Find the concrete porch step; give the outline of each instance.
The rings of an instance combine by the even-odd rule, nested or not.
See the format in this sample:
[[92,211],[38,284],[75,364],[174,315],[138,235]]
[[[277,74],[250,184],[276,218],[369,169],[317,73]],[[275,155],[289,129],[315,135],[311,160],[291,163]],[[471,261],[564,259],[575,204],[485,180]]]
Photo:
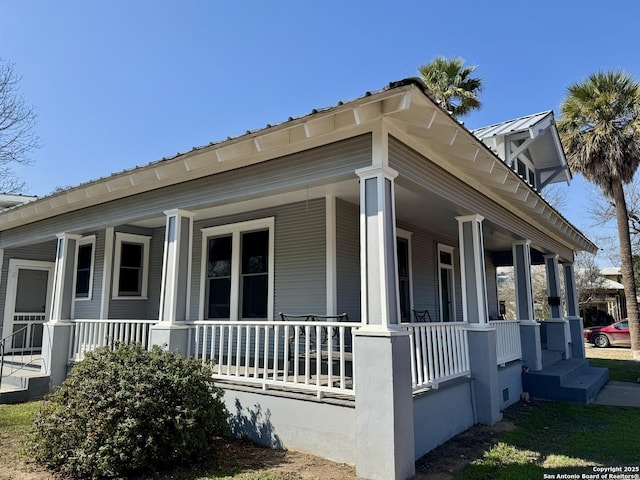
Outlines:
[[544,370],[557,363],[563,360],[562,352],[542,349],[542,360],[543,370]]
[[2,379],[0,385],[0,404],[5,403],[16,403],[41,398],[47,394],[49,390],[50,379],[48,375],[43,375],[40,370],[40,366],[35,366],[23,368],[17,371],[14,370],[15,366],[5,365],[2,374]]
[[539,372],[523,372],[523,390],[529,393],[532,397],[553,400],[583,403],[589,403],[608,380],[608,370],[604,368],[591,367],[587,359],[569,359],[559,361],[553,364]]

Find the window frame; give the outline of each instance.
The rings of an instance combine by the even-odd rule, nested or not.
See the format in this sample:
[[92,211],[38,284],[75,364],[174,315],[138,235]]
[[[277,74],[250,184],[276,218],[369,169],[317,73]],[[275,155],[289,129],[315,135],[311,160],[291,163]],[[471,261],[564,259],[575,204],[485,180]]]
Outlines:
[[[512,168],[524,181],[534,188],[536,188],[537,181],[536,180],[536,170],[535,166],[525,155],[520,155],[514,160]],[[521,166],[523,171],[520,171]]]
[[[120,232],[115,232],[115,252],[113,273],[112,294],[112,299],[117,300],[144,300],[148,299],[148,284],[150,245],[150,236]],[[141,282],[140,295],[120,295],[119,286],[121,263],[122,243],[137,244],[142,245],[142,255]]]
[[[74,301],[85,301],[92,300],[93,296],[93,284],[95,264],[96,235],[90,235],[88,236],[84,236],[77,240],[76,244],[75,259],[75,271],[73,285],[73,293]],[[91,257],[89,271],[89,288],[86,296],[79,297],[76,292],[78,276],[78,271],[79,251],[81,246],[85,246],[87,245],[91,245]]]
[[[437,245],[437,260],[438,294],[440,321],[444,323],[444,306],[443,299],[442,276],[442,270],[445,269],[450,271],[450,289],[451,317],[450,322],[457,322],[456,309],[455,280],[455,258],[454,256],[455,248],[451,246],[439,243]],[[447,253],[451,255],[451,264],[443,264],[441,260],[441,253]]]
[[[396,254],[397,252],[397,248],[398,238],[407,241],[407,257],[408,266],[407,267],[409,295],[409,317],[404,321],[411,322],[414,307],[413,286],[412,257],[412,238],[413,232],[412,232],[398,228],[396,228]],[[399,259],[397,256],[397,272],[398,276],[397,281],[398,295],[399,323],[402,319],[401,299],[400,290]]]
[[[219,320],[238,321],[242,320],[241,312],[242,306],[241,302],[242,296],[240,291],[241,267],[241,234],[262,230],[268,230],[268,236],[267,311],[266,320],[274,320],[274,267],[275,263],[274,259],[275,243],[274,235],[275,217],[268,217],[259,219],[203,228],[201,230],[202,236],[201,259],[200,286],[199,319],[208,320],[206,312],[207,288],[207,275],[208,245],[209,239],[216,237],[232,236],[231,261],[230,314],[228,319],[208,319],[212,320]],[[246,320],[256,320],[252,318]]]

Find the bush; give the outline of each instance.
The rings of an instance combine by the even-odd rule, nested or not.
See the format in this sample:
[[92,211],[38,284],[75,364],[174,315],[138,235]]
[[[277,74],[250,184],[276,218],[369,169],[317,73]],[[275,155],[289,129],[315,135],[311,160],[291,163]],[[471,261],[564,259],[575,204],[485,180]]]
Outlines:
[[155,346],[148,352],[139,345],[120,345],[112,350],[106,347],[87,354],[84,360],[76,364],[61,387],[49,395],[35,418],[26,443],[26,451],[34,460],[67,476],[84,477],[115,476],[149,470],[154,470],[175,464],[198,461],[211,452],[214,437],[228,433],[228,416],[221,398],[223,392],[214,386],[210,373],[197,361],[184,359],[178,354],[169,353]]

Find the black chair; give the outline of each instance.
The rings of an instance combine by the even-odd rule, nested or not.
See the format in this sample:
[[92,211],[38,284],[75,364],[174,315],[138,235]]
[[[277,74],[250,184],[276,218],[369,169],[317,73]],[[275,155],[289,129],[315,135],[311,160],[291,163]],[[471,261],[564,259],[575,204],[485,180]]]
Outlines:
[[412,310],[414,315],[415,322],[422,323],[428,322],[432,322],[433,321],[430,315],[428,310],[424,309],[426,310]]

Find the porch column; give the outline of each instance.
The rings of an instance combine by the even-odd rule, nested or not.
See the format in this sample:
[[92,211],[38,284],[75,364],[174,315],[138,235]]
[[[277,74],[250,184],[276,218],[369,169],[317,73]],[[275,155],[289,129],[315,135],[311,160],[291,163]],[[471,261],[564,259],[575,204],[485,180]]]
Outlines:
[[189,326],[185,324],[188,314],[192,250],[193,224],[194,213],[177,209],[163,212],[166,216],[166,223],[159,314],[159,323],[152,326],[150,330],[150,343],[159,345],[171,351],[180,351],[183,355],[187,355],[188,349]]
[[523,366],[532,371],[542,371],[541,330],[541,326],[535,319],[531,277],[531,265],[530,240],[514,242],[512,247],[515,285],[516,309],[517,317],[520,322],[520,332]]
[[574,358],[585,358],[585,353],[583,331],[583,320],[579,315],[579,309],[575,278],[575,272],[573,263],[563,263],[567,312],[567,320],[569,323],[571,339],[571,356]]
[[397,283],[394,182],[397,172],[385,166],[357,169],[360,183],[361,305],[363,326],[354,333],[354,383],[356,391],[356,469],[358,476],[374,479],[403,479],[412,477],[415,473],[414,434],[409,332],[399,327],[400,318]]
[[463,311],[464,318],[469,324],[468,332],[469,356],[476,408],[478,423],[492,425],[501,420],[498,369],[496,343],[496,329],[488,321],[488,311],[482,222],[484,218],[478,215],[456,217],[459,227],[459,239]]
[[554,254],[552,255],[544,255],[547,279],[547,290],[549,306],[550,319],[546,321],[546,327],[547,349],[561,352],[564,358],[571,358],[571,336],[568,321],[562,318],[562,312],[561,289],[560,285],[558,255]]
[[43,326],[42,359],[42,373],[50,376],[50,387],[56,386],[62,383],[66,377],[70,342],[74,324],[70,321],[74,294],[73,290],[76,258],[76,246],[80,236],[67,233],[58,234],[50,318]]

